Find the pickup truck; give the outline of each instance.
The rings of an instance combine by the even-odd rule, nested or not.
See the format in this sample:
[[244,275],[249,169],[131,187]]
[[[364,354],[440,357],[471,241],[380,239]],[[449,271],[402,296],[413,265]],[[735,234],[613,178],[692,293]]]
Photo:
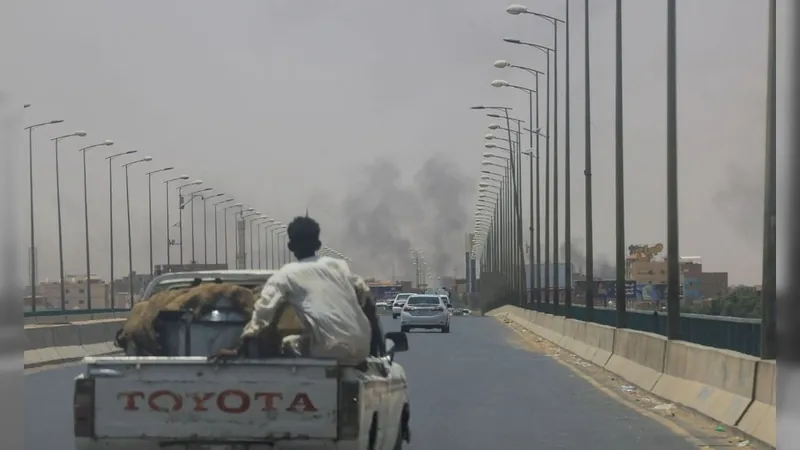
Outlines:
[[[399,450],[409,438],[409,403],[405,371],[394,359],[394,354],[408,349],[405,333],[386,333],[387,355],[374,355],[358,367],[342,365],[334,360],[301,357],[243,358],[221,362],[209,362],[207,356],[220,346],[227,349],[224,335],[239,334],[246,320],[232,320],[221,302],[220,311],[213,311],[212,320],[198,320],[188,326],[177,320],[178,333],[167,333],[179,339],[164,348],[178,349],[165,356],[133,356],[134,352],[126,348],[126,356],[90,357],[84,358],[85,370],[74,381],[74,432],[77,450],[277,450],[290,449]],[[158,291],[205,282],[235,283],[250,289],[264,283],[271,271],[215,271],[164,275],[154,278],[144,293],[145,300]]]

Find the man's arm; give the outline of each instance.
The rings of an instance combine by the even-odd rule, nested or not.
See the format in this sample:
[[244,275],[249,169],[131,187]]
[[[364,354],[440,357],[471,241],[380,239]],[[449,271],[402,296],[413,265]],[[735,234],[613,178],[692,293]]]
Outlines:
[[279,275],[275,273],[265,284],[260,296],[254,306],[254,310],[250,321],[245,327],[242,334],[242,339],[255,337],[258,333],[269,325],[275,319],[275,314],[280,306],[287,301],[284,294],[283,283],[280,283]]

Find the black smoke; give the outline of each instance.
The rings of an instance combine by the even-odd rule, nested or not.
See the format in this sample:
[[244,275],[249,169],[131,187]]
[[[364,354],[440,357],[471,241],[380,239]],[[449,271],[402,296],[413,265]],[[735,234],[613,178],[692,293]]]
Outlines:
[[390,159],[380,159],[359,169],[354,175],[356,183],[341,203],[341,216],[345,226],[339,229],[342,252],[353,255],[364,275],[389,278],[413,279],[414,271],[410,256],[412,248],[423,250],[430,269],[440,276],[460,275],[463,271],[464,235],[469,224],[467,200],[471,193],[466,176],[459,172],[454,162],[441,155],[435,155],[426,160],[412,176]]
[[[612,279],[616,278],[616,266],[609,257],[603,255],[599,255],[594,258],[593,270],[595,279]],[[578,273],[585,274],[586,266],[585,243],[581,240],[572,240],[570,249],[571,261],[574,266],[574,270]],[[562,243],[559,249],[560,258],[566,258],[566,243]]]

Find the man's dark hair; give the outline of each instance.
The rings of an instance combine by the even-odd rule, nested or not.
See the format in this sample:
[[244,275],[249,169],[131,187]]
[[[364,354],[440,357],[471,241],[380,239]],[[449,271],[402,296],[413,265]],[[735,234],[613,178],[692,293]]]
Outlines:
[[289,240],[288,244],[289,250],[293,252],[296,258],[300,259],[313,256],[321,246],[320,237],[320,226],[315,220],[307,216],[297,216],[289,224],[287,228],[287,233]]

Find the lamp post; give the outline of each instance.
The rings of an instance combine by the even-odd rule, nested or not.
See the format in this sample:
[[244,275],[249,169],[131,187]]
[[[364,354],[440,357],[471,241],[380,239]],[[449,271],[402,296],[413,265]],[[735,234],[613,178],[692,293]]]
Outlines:
[[278,268],[279,251],[276,243],[277,233],[278,229],[282,226],[282,222],[274,221],[266,227],[266,228],[269,233],[270,253],[269,258],[271,261],[271,267],[273,270]]
[[202,196],[203,204],[203,214],[204,218],[203,222],[204,226],[204,264],[208,265],[208,248],[207,223],[208,219],[207,212],[207,201],[210,199],[217,198],[226,194],[223,193],[219,193],[209,196]]
[[[514,42],[535,47],[548,52],[548,65],[551,52],[553,56],[553,90],[554,94],[553,111],[553,130],[550,130],[548,122],[548,134],[552,134],[553,138],[553,246],[553,281],[554,285],[553,300],[553,314],[558,314],[559,292],[559,274],[558,203],[558,138],[559,134],[558,122],[559,118],[558,109],[558,25],[563,24],[567,26],[567,51],[566,70],[567,74],[566,93],[567,102],[569,102],[569,32],[567,21],[548,15],[530,11],[524,6],[515,4],[508,7],[506,11],[511,15],[529,14],[546,20],[553,25],[553,45],[552,49],[522,42]],[[569,170],[569,105],[567,105],[567,122],[566,127],[567,139],[565,151],[566,169]],[[569,185],[567,182],[565,200],[567,209],[569,209]],[[565,298],[571,295],[568,286],[565,286]],[[567,19],[569,12],[569,1],[566,0],[567,5],[566,9]],[[550,71],[548,66],[548,87],[549,89]],[[568,266],[564,272],[571,272]],[[568,211],[565,215],[566,220],[569,216]],[[565,274],[565,282],[569,279]],[[568,307],[567,314],[571,313]],[[565,228],[570,228],[568,223]],[[567,250],[569,250],[569,244],[567,244]]]
[[132,309],[134,302],[134,281],[133,277],[134,275],[132,251],[132,233],[130,209],[129,182],[129,167],[133,165],[145,162],[149,162],[153,159],[148,156],[143,158],[123,164],[125,171],[126,202],[127,214],[128,238],[129,260],[129,291],[130,306]]
[[[551,66],[550,61],[551,54],[555,55],[556,50],[542,45],[523,41],[517,39],[505,38],[504,41],[509,43],[528,46],[542,51],[546,56],[546,69],[547,79],[546,102],[546,113],[545,127],[547,130],[545,141],[545,210],[544,241],[545,245],[544,254],[544,297],[545,303],[549,303],[550,299],[550,286],[553,274],[550,268],[550,200],[550,158],[551,152],[550,137],[553,133],[551,127],[550,115],[551,79],[550,70]],[[553,251],[556,255],[558,251],[557,245]],[[557,149],[557,144],[553,146]],[[556,78],[557,72],[554,77]]]
[[188,203],[190,203],[191,227],[191,251],[192,259],[191,264],[195,265],[197,263],[195,251],[195,236],[194,229],[195,231],[194,220],[195,216],[194,207],[194,199],[204,192],[212,190],[213,189],[209,187],[192,192],[188,194],[189,198]]
[[[513,252],[518,254],[511,259],[511,263],[516,266],[521,264],[521,267],[514,267],[512,274],[512,284],[517,292],[518,298],[521,298],[525,290],[524,283],[524,253],[522,240],[522,235],[521,208],[519,196],[519,183],[516,166],[516,158],[512,157],[509,169],[511,174],[510,181],[512,210],[513,212],[512,216],[517,220],[511,220],[511,239],[512,249],[517,248]],[[500,106],[474,106],[470,109],[477,110],[494,110],[503,112],[507,127],[508,133],[508,141],[512,142],[510,119],[508,112],[511,108]]]
[[586,320],[591,322],[594,318],[594,292],[593,259],[593,223],[591,171],[592,164],[591,155],[591,107],[590,94],[591,90],[590,75],[590,35],[589,0],[585,0],[584,4],[585,8],[584,18],[585,34],[584,69],[585,80],[584,105],[585,163],[584,173],[585,179],[585,244],[586,274],[587,286],[585,294]]
[[183,223],[182,218],[183,210],[185,206],[183,199],[182,189],[187,187],[199,185],[203,183],[202,180],[197,180],[178,186],[179,202],[179,235],[180,263],[182,267],[184,263],[183,254],[183,230],[182,225]]
[[96,144],[79,149],[78,151],[82,153],[83,173],[84,199],[85,237],[86,267],[86,294],[87,298],[86,302],[88,310],[91,310],[91,281],[90,254],[89,223],[88,216],[88,188],[86,162],[86,152],[91,149],[102,146],[112,146],[114,141],[106,140],[101,143]]
[[[533,134],[537,136],[536,148],[537,156],[529,158],[529,220],[530,224],[529,231],[529,258],[530,262],[529,275],[531,282],[531,297],[537,289],[537,298],[541,298],[541,274],[539,256],[541,246],[539,224],[540,191],[539,187],[540,169],[538,156],[539,142],[539,89],[538,85],[539,75],[544,73],[534,69],[513,65],[504,60],[494,62],[495,67],[499,68],[514,67],[527,71],[535,76],[535,88],[531,89],[509,83],[503,80],[496,80],[491,83],[495,87],[511,87],[528,93],[529,101],[529,119],[530,129],[526,129],[529,133],[529,144],[533,149]],[[537,234],[536,247],[536,275],[534,273],[534,182],[536,187],[536,230]],[[533,131],[534,121],[534,103],[536,113],[535,124],[536,132]],[[534,159],[536,159],[536,176],[534,181]],[[490,125],[489,129],[498,128],[503,128],[496,125]]]
[[[62,123],[64,120],[53,120],[46,122],[38,123],[24,128],[28,131],[29,143],[29,167],[30,189],[30,240],[31,244],[30,253],[30,270],[31,292],[31,308],[34,313],[36,310],[36,261],[35,238],[34,198],[33,183],[33,144],[32,142],[33,130],[48,125]],[[24,107],[25,109],[31,105],[27,104]]]
[[137,150],[129,150],[129,151],[113,154],[104,158],[108,161],[109,175],[109,258],[110,281],[109,284],[111,309],[115,309],[115,273],[114,267],[115,262],[114,249],[113,197],[113,172],[112,161],[118,157],[137,153]]
[[667,28],[666,95],[667,143],[666,147],[667,163],[667,307],[668,314],[667,323],[667,337],[671,340],[680,339],[680,296],[679,229],[677,141],[677,96],[676,45],[676,0],[667,0]]
[[[252,211],[247,214],[243,214],[240,219],[244,221],[246,225],[249,229],[249,236],[250,258],[250,269],[254,268],[253,245],[252,225],[252,221],[256,218],[261,216],[261,213],[254,211]],[[245,259],[245,266],[246,264],[246,257]],[[244,220],[249,219],[251,220]]]
[[169,217],[169,199],[170,195],[169,188],[169,184],[175,181],[181,181],[189,179],[189,175],[181,175],[181,176],[166,180],[163,182],[165,186],[166,196],[165,195],[166,200],[165,205],[166,203],[166,256],[167,266],[171,266],[171,246],[173,245],[173,241],[170,238],[170,233],[169,231],[171,227]]
[[[218,249],[219,251],[218,242],[218,216],[217,214],[219,205],[231,202],[235,199],[231,198],[230,199],[222,200],[217,202],[213,204],[214,210],[214,232],[215,236],[214,240],[215,250],[215,264],[219,266]],[[227,238],[227,231],[226,236]]]
[[280,253],[278,254],[279,260],[278,259],[279,266],[286,264],[290,258],[288,254],[288,248],[286,244],[288,236],[287,231],[286,225],[280,224],[276,230],[277,240]]
[[258,269],[262,269],[262,256],[261,233],[261,226],[272,221],[269,217],[263,216],[254,222],[256,226],[257,241],[258,257]]
[[241,209],[243,205],[242,203],[239,203],[223,208],[224,230],[224,263],[229,270],[228,263],[229,265],[228,258],[229,253],[228,250],[228,246],[227,215],[227,211],[233,208],[237,208]]
[[152,281],[154,264],[153,259],[153,237],[152,214],[152,175],[154,174],[173,170],[175,168],[171,166],[148,172],[146,174],[148,178],[148,210],[149,232],[149,256],[150,278]]
[[[84,137],[88,134],[83,131],[77,131],[73,133],[56,137],[50,140],[54,142],[55,158],[56,192],[57,196],[57,213],[58,235],[59,257],[60,303],[62,311],[66,309],[66,302],[65,277],[63,253],[62,221],[60,195],[59,159],[58,145],[61,140],[71,137]],[[35,301],[32,297],[32,305],[35,305]]]

